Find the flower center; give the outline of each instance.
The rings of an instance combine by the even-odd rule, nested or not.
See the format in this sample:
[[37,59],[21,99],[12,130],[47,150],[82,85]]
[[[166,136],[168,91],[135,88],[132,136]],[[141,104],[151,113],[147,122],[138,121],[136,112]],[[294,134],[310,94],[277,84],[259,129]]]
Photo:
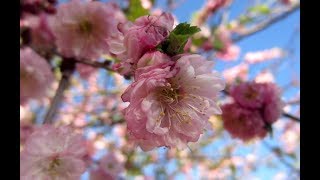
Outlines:
[[58,167],[61,165],[61,161],[58,157],[54,157],[51,161],[47,169],[45,170],[52,176],[54,176],[58,174],[57,169],[58,171]]
[[160,89],[158,95],[159,93],[159,100],[164,103],[166,104],[170,104],[174,102],[178,102],[180,94],[179,96],[179,89],[177,88],[162,88],[164,89]]
[[93,27],[92,23],[87,20],[83,20],[81,23],[80,21],[79,28],[80,33],[88,35],[92,32],[93,28]]
[[252,100],[257,99],[255,98],[259,95],[258,94],[253,88],[249,87],[249,88],[244,94],[244,95],[247,99]]

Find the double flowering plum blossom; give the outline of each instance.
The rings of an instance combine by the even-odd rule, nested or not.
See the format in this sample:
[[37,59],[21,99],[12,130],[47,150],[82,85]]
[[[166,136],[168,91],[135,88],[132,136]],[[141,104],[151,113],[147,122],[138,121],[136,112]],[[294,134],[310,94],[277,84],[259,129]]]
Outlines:
[[20,104],[24,104],[30,99],[38,99],[44,96],[54,78],[49,64],[40,56],[30,48],[26,47],[27,48],[20,49]]
[[223,114],[222,116],[224,124],[225,129],[230,132],[233,137],[239,138],[245,141],[257,137],[263,137],[268,133],[266,133],[270,127],[273,122],[277,121],[282,112],[283,104],[280,98],[280,92],[278,88],[272,83],[264,83],[246,82],[232,87],[230,93],[234,100],[234,102],[223,106]]
[[217,93],[223,89],[225,85],[223,81],[216,72],[212,72],[213,62],[207,61],[199,55],[180,55],[175,62],[171,61],[154,66],[149,67],[148,71],[145,71],[135,76],[135,80],[126,90],[122,96],[123,101],[131,103],[125,110],[125,116],[130,137],[138,143],[143,150],[150,150],[156,147],[162,146],[183,148],[189,142],[197,142],[204,129],[210,127],[208,120],[211,115],[222,113],[216,102]]
[[86,149],[85,142],[80,134],[75,134],[69,126],[55,127],[48,125],[43,125],[43,126],[30,135],[26,142],[25,147],[20,156],[20,178],[23,180],[46,179],[51,180],[57,179],[62,180],[74,180],[78,179],[86,169],[84,160],[83,159],[86,153]]
[[98,1],[86,2],[82,2],[79,0],[73,0],[71,1],[60,5],[57,9],[57,14],[55,15],[55,19],[52,25],[53,32],[56,37],[56,44],[60,52],[67,57],[71,57],[93,59],[99,58],[104,53],[109,53],[109,47],[107,41],[118,36],[117,27],[119,20],[115,16],[119,17],[119,9],[114,8],[114,4],[106,4]]
[[44,13],[42,13],[37,16],[31,15],[25,16],[24,20],[22,21],[22,25],[28,27],[31,31],[30,35],[31,41],[31,47],[41,52],[42,51],[48,51],[53,49],[55,45],[54,44],[54,36],[52,31],[50,27],[50,23],[52,22],[52,16],[48,15]]
[[124,75],[132,75],[132,73],[136,68],[138,62],[141,57],[147,52],[151,50],[155,50],[156,46],[160,44],[169,34],[169,32],[173,29],[174,19],[172,15],[168,13],[163,13],[159,16],[152,15],[148,16],[143,16],[135,20],[135,22],[120,23],[118,26],[119,31],[123,34],[117,39],[112,40],[109,42],[110,48],[110,52],[116,55],[121,61],[120,63],[115,65],[114,68],[119,72]]
[[265,137],[267,133],[267,129],[265,128],[265,124],[260,113],[256,110],[251,110],[243,108],[238,104],[234,103],[230,104],[229,104],[222,106],[223,116],[222,115],[224,128],[230,133],[232,137],[237,138],[239,138],[245,141],[251,140],[252,139],[256,137],[261,137],[261,138]]

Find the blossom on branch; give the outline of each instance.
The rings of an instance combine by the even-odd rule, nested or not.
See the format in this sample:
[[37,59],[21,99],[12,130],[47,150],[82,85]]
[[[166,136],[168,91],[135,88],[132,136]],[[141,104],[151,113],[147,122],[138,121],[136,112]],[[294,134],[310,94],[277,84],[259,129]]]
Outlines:
[[172,61],[157,66],[136,76],[136,80],[127,89],[122,96],[123,101],[131,103],[125,110],[125,118],[127,122],[129,134],[144,150],[149,150],[159,146],[174,147],[184,147],[189,142],[196,142],[199,138],[205,128],[210,127],[208,120],[211,115],[222,113],[217,104],[216,99],[217,93],[224,89],[224,83],[217,72],[212,72],[213,62],[207,61],[199,55],[180,55],[175,63]]

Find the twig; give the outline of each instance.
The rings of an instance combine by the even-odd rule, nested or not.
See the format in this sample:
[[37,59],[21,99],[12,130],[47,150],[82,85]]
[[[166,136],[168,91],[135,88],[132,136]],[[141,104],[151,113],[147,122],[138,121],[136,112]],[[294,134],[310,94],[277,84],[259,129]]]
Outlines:
[[264,141],[263,144],[265,147],[271,151],[278,157],[279,161],[289,168],[293,170],[300,175],[300,170],[297,168],[296,168],[291,164],[285,160],[283,156],[285,153],[282,152],[280,148],[276,147],[273,147],[269,145],[269,144]]
[[66,60],[64,59],[61,66],[62,76],[61,80],[60,80],[58,88],[54,97],[46,114],[45,118],[43,122],[45,124],[51,124],[53,120],[53,118],[56,113],[58,107],[63,97],[63,94],[64,92],[68,87],[70,83],[69,79],[73,72],[75,68],[73,63],[72,60]]
[[75,62],[78,63],[87,65],[98,68],[102,68],[112,72],[114,72],[114,70],[113,69],[109,67],[110,62],[111,61],[107,60],[104,62],[100,62],[85,60],[80,60],[74,59]]
[[287,117],[297,122],[300,122],[300,118],[297,117],[292,115],[285,112],[284,111],[282,115],[285,117]]
[[239,36],[235,37],[233,40],[233,42],[236,42],[241,40],[246,37],[251,36],[263,30],[264,30],[269,27],[273,24],[280,21],[281,20],[287,17],[291,14],[298,10],[300,7],[300,3],[296,3],[298,4],[293,5],[290,9],[274,17],[264,21],[249,29],[243,33]]

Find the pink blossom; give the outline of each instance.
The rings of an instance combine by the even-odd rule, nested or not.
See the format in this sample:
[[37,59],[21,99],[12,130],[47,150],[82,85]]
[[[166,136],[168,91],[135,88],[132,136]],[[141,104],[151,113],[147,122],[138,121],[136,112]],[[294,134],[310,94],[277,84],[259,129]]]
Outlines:
[[263,83],[248,82],[242,83],[231,87],[230,94],[234,99],[236,104],[239,104],[243,108],[247,109],[249,111],[251,110],[252,112],[257,111],[261,114],[261,118],[262,118],[264,122],[270,125],[276,121],[277,121],[282,112],[283,104],[280,97],[280,89],[273,83]]
[[224,128],[235,138],[239,138],[245,141],[247,141],[253,138],[258,137],[262,138],[266,136],[267,132],[267,129],[265,128],[265,124],[259,111],[246,109],[242,107],[236,103],[231,103],[233,104],[227,104],[223,106],[222,107],[222,112],[223,110],[222,116]]
[[284,104],[280,97],[280,89],[273,83],[265,83],[263,84],[264,88],[265,103],[264,114],[264,120],[269,123],[273,123],[278,120],[282,112],[282,110],[284,106]]
[[86,152],[85,145],[81,135],[73,133],[71,128],[67,126],[59,127],[56,128],[48,125],[44,125],[35,131],[28,139],[25,145],[25,147],[20,156],[20,178],[24,180],[39,179],[46,179],[51,180],[56,179],[67,180],[78,179],[85,170],[85,164],[82,158]]
[[223,72],[223,76],[229,84],[230,83],[231,83],[238,79],[242,81],[246,81],[248,78],[248,72],[249,68],[247,64],[241,64],[236,66],[235,66],[226,70]]
[[237,59],[239,55],[240,52],[240,48],[239,47],[235,45],[230,45],[232,46],[227,46],[227,48],[226,49],[222,51],[218,51],[216,54],[216,57],[223,60],[228,61],[232,61]]
[[299,148],[300,136],[300,127],[297,123],[291,122],[287,124],[280,138],[281,144],[283,144],[283,148],[286,153],[294,153],[294,152],[298,146]]
[[143,54],[150,50],[154,50],[156,46],[162,42],[169,34],[169,32],[173,27],[174,20],[172,15],[168,13],[163,13],[159,16],[143,16],[139,18],[133,23],[130,22],[118,25],[118,28],[123,35],[123,36],[116,40],[109,41],[110,48],[111,46],[110,52],[116,55],[122,61],[116,68],[120,70],[120,73],[125,74],[131,74],[132,69],[131,66],[136,66],[139,60]]
[[235,101],[239,103],[242,106],[248,108],[259,108],[263,106],[265,102],[265,96],[264,91],[265,89],[263,85],[259,83],[254,83],[246,82],[232,87],[230,91],[231,96],[235,99]]
[[105,173],[105,171],[100,168],[96,169],[95,169],[91,171],[90,172],[90,180],[117,180],[109,174]]
[[162,64],[169,63],[173,63],[169,61],[171,60],[169,56],[158,51],[154,51],[152,52],[148,52],[143,55],[139,60],[137,64],[137,69],[135,73],[135,76],[138,76],[144,72],[150,71],[151,69],[156,68],[162,65]]
[[205,128],[210,126],[208,120],[211,115],[222,113],[216,102],[217,93],[224,88],[224,83],[216,72],[212,72],[213,62],[206,61],[204,58],[198,55],[180,55],[175,64],[166,63],[161,66],[158,66],[136,76],[136,81],[128,87],[122,96],[123,101],[131,103],[125,110],[125,118],[127,122],[129,133],[136,142],[145,150],[149,150],[159,146],[176,147],[183,147],[189,142],[196,142],[199,138]]
[[56,39],[56,43],[60,51],[64,56],[82,58],[95,59],[102,55],[102,53],[109,53],[109,47],[107,43],[108,39],[118,36],[116,28],[118,21],[115,17],[118,10],[111,5],[96,1],[88,2],[81,2],[81,0],[73,0],[71,1],[60,5],[59,7],[52,26]]
[[285,5],[290,6],[298,2],[297,0],[281,0],[279,1]]
[[50,84],[54,79],[53,75],[51,71],[50,66],[45,60],[30,48],[26,48],[20,49],[20,104],[23,104],[27,102],[27,100],[34,98],[34,99],[38,99],[44,96],[50,85]]
[[114,152],[110,152],[102,158],[99,164],[99,167],[107,174],[114,178],[115,178],[121,174],[124,170],[124,166],[123,161],[124,163],[124,157],[119,153]]
[[263,71],[257,75],[255,79],[255,82],[260,83],[273,83],[275,81],[274,78],[273,74],[269,71]]
[[252,64],[262,62],[273,59],[280,58],[284,56],[284,53],[282,49],[278,48],[271,48],[266,50],[255,52],[249,52],[244,55],[244,60],[247,62]]
[[31,134],[34,132],[35,128],[32,124],[22,123],[20,123],[20,144],[24,144]]
[[231,0],[208,0],[204,6],[198,13],[196,17],[195,24],[198,26],[202,25],[209,17],[209,16],[213,14],[221,8],[225,6],[226,6],[231,3]]
[[52,30],[51,32],[50,24],[52,20],[52,16],[50,16],[44,13],[39,14],[41,15],[36,16],[30,15],[26,16],[24,20],[24,24],[28,26],[31,30],[31,46],[36,49],[40,51],[46,51],[50,50],[55,47],[54,46],[54,36]]
[[215,35],[211,41],[213,41],[213,44],[217,43],[221,45],[220,49],[217,49],[216,56],[220,59],[228,61],[236,60],[238,57],[240,52],[240,48],[237,46],[233,44],[231,37],[231,32],[228,28],[224,26],[220,26],[215,32]]

